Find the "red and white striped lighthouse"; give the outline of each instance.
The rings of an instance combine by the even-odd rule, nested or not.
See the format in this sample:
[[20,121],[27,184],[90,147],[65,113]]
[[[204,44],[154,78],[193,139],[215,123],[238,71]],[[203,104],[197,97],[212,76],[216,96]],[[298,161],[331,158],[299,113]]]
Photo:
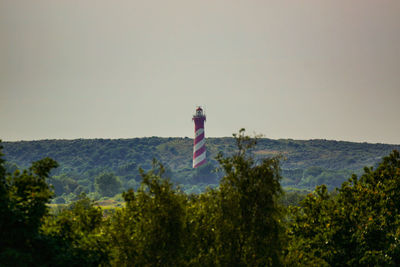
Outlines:
[[197,107],[196,112],[193,116],[192,120],[194,121],[195,125],[195,136],[194,140],[193,157],[193,168],[196,168],[202,165],[206,162],[206,154],[205,139],[204,122],[206,121],[206,117],[203,113],[203,111],[201,107]]

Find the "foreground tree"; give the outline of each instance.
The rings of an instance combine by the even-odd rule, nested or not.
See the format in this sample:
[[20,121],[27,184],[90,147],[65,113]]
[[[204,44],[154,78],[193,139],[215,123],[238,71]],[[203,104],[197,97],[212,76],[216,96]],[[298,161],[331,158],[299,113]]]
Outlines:
[[109,255],[109,243],[105,234],[105,222],[103,219],[103,213],[101,208],[94,206],[94,202],[83,194],[78,197],[79,199],[63,209],[59,213],[49,215],[44,218],[44,223],[41,229],[44,236],[51,242],[52,246],[49,250],[51,255],[49,265],[66,266],[107,266],[110,260]]
[[[3,165],[4,161],[0,159],[0,210],[1,214],[0,219],[0,265],[6,265],[12,262],[18,262],[22,265],[34,265],[38,255],[34,252],[42,246],[40,231],[39,230],[42,223],[42,218],[47,214],[48,210],[47,204],[53,194],[46,182],[50,172],[53,168],[57,167],[57,163],[53,160],[48,158],[32,163],[30,168],[21,172],[17,170],[12,174],[6,174]],[[1,158],[1,146],[0,148],[0,156]]]
[[293,208],[293,221],[289,229],[289,235],[291,240],[287,256],[288,265],[300,262],[303,265],[319,264],[317,265],[342,266],[348,265],[357,266],[398,266],[400,262],[400,197],[399,193],[400,187],[400,156],[398,151],[393,151],[389,156],[384,158],[375,171],[371,168],[365,168],[364,173],[360,178],[354,175],[349,181],[344,183],[339,190],[337,196],[333,197],[327,191],[325,186],[317,187],[315,193],[307,196],[300,208]]
[[244,134],[244,128],[235,136],[238,149],[237,153],[230,157],[223,157],[221,153],[217,158],[225,174],[220,183],[219,201],[220,211],[216,220],[216,246],[217,264],[224,266],[276,266],[281,264],[282,257],[283,241],[282,233],[285,232],[281,222],[282,210],[279,205],[279,199],[281,195],[279,160],[277,158],[263,159],[258,163],[250,152],[256,143],[256,139],[252,139]]
[[282,264],[283,237],[284,229],[281,224],[282,212],[278,201],[282,191],[280,186],[279,161],[275,158],[256,161],[250,151],[255,144],[255,140],[250,138],[242,130],[235,136],[239,152],[230,157],[218,156],[218,160],[225,174],[218,189],[210,190],[203,194],[187,196],[175,189],[168,180],[162,178],[164,171],[163,165],[154,165],[153,170],[147,173],[142,172],[143,180],[140,188],[136,194],[131,190],[124,194],[126,207],[116,213],[111,219],[109,230],[113,251],[114,265],[132,264],[138,266],[274,266]]
[[102,213],[100,209],[93,207],[92,203],[86,198],[82,199],[75,203],[68,209],[58,214],[50,215],[48,205],[53,194],[46,181],[52,169],[58,165],[54,160],[47,158],[34,162],[30,168],[21,172],[17,170],[12,174],[6,174],[3,165],[4,161],[0,158],[0,266],[80,266],[84,265],[97,266],[108,263],[108,252],[103,237],[98,230],[102,222]]
[[126,203],[126,207],[119,211],[112,217],[109,229],[110,237],[113,249],[114,265],[155,266],[179,266],[183,265],[183,259],[184,249],[183,244],[186,212],[186,197],[180,190],[174,189],[169,180],[163,178],[164,168],[161,164],[154,162],[152,171],[147,172],[141,171],[143,180],[137,194],[130,190],[123,194]]

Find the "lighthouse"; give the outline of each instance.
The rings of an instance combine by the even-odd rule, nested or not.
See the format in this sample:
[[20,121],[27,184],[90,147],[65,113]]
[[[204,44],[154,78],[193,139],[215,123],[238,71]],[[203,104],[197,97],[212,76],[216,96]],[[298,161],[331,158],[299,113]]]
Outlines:
[[192,120],[194,121],[195,125],[195,134],[193,152],[193,168],[196,168],[202,165],[206,162],[206,154],[205,139],[204,122],[206,121],[206,117],[203,113],[203,109],[201,107],[197,107],[196,112],[193,116]]

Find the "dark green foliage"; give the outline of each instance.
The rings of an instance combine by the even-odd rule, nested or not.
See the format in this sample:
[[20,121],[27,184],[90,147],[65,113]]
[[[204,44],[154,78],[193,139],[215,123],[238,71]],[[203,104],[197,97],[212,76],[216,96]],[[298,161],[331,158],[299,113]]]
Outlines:
[[396,266],[400,264],[400,219],[399,215],[400,201],[399,193],[400,187],[400,157],[398,151],[393,151],[375,170],[366,167],[363,175],[358,179],[356,175],[343,184],[336,195],[329,194],[325,186],[319,187],[302,202],[301,208],[292,209],[293,221],[289,229],[289,235],[291,239],[287,259],[289,265],[300,261],[303,265],[322,264],[333,266]]
[[111,220],[109,231],[112,242],[114,261],[114,265],[157,266],[178,266],[183,264],[183,253],[184,249],[183,245],[186,213],[185,212],[186,197],[177,189],[173,189],[172,185],[167,179],[163,179],[164,167],[156,162],[154,162],[153,169],[147,173],[142,171],[143,180],[141,186],[136,194],[131,189],[123,195],[126,202],[126,207],[117,213]]
[[80,266],[84,265],[95,266],[101,263],[108,262],[107,256],[106,243],[101,241],[101,236],[91,234],[98,229],[102,221],[102,213],[98,208],[90,207],[87,199],[83,199],[74,204],[71,210],[64,211],[56,216],[49,215],[48,203],[53,194],[46,181],[51,170],[57,166],[56,162],[49,158],[34,162],[30,168],[21,172],[17,170],[11,175],[6,176],[2,158],[0,157],[0,255],[0,266]]
[[112,173],[103,173],[101,174],[95,178],[95,185],[96,191],[100,193],[100,195],[108,197],[111,197],[121,192],[122,186],[120,179]]
[[275,158],[263,160],[257,163],[248,151],[255,146],[255,141],[244,135],[244,128],[235,137],[239,151],[232,156],[225,158],[220,154],[217,158],[225,173],[220,185],[220,212],[216,219],[218,227],[216,237],[219,243],[216,249],[219,263],[225,266],[264,266],[279,265],[281,261],[281,251],[283,244],[281,234],[283,229],[280,223],[282,214],[277,201],[281,195],[279,161]]
[[197,195],[192,195],[188,200],[186,226],[187,231],[185,243],[186,253],[185,259],[188,266],[222,266],[218,259],[219,255],[217,249],[221,244],[222,240],[218,239],[218,229],[224,226],[220,224],[217,219],[221,215],[220,196],[218,189],[207,189],[204,193]]
[[0,209],[1,213],[0,220],[0,265],[6,265],[12,262],[18,262],[22,266],[34,265],[37,260],[36,256],[39,249],[45,245],[42,241],[42,237],[39,230],[42,223],[42,218],[47,214],[48,210],[47,204],[52,196],[52,193],[47,184],[46,179],[49,175],[51,169],[57,167],[57,163],[53,160],[48,158],[32,163],[30,168],[21,172],[17,170],[11,175],[6,176],[3,165],[4,161],[0,159]]
[[0,175],[1,193],[0,240],[0,264],[20,261],[22,265],[29,265],[35,262],[34,252],[40,244],[40,235],[39,230],[43,217],[48,211],[47,204],[53,194],[47,185],[46,181],[51,169],[57,167],[57,163],[53,160],[48,158],[32,163],[30,168],[21,172],[17,170],[12,175],[6,176],[4,167],[1,160]]
[[104,228],[103,215],[102,211],[99,207],[95,207],[93,201],[89,199],[83,194],[77,201],[65,208],[60,212],[46,217],[42,227],[42,231],[46,238],[51,241],[53,246],[49,249],[49,255],[50,265],[65,266],[91,266],[108,265],[109,260],[109,243],[104,233]]

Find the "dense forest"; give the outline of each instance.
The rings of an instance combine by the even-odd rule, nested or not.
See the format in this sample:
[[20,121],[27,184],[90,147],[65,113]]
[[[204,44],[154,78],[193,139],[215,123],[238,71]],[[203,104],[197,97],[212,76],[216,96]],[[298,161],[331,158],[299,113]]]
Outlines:
[[[152,137],[148,138],[118,139],[98,139],[54,140],[3,142],[7,171],[12,172],[19,168],[28,168],[31,163],[45,157],[50,157],[58,162],[59,167],[52,170],[49,181],[54,187],[57,198],[52,199],[54,203],[70,202],[83,192],[95,199],[112,196],[130,188],[138,189],[141,181],[140,168],[147,172],[151,169],[153,159],[160,161],[165,168],[166,174],[174,184],[179,184],[185,193],[202,193],[208,187],[214,188],[218,185],[223,173],[216,171],[219,167],[216,157],[220,151],[228,156],[233,154],[236,148],[235,138],[207,138],[208,164],[196,169],[192,169],[192,151],[193,139],[185,138],[169,138]],[[325,184],[330,191],[341,185],[352,173],[361,174],[364,166],[375,166],[386,155],[395,149],[400,150],[400,145],[372,144],[322,140],[310,140],[306,141],[285,139],[275,140],[264,138],[258,138],[257,146],[250,151],[257,160],[267,157],[280,156],[280,164],[283,178],[280,182],[286,191],[296,190],[311,191],[317,185]]]
[[[155,159],[147,169],[140,169],[139,187],[125,191],[122,195],[125,205],[107,212],[98,207],[83,193],[74,201],[59,208],[50,208],[49,204],[55,193],[48,182],[53,174],[60,175],[59,164],[54,159],[47,157],[34,162],[23,171],[0,157],[0,265],[9,266],[217,266],[398,266],[400,262],[400,195],[400,153],[394,150],[372,167],[365,167],[360,175],[351,175],[337,190],[329,191],[325,185],[319,185],[295,205],[282,205],[282,199],[285,195],[281,185],[283,180],[281,166],[285,166],[281,156],[259,157],[261,149],[256,146],[256,140],[247,137],[242,129],[232,140],[235,146],[229,153],[218,153],[215,160],[221,170],[218,187],[210,188],[199,194],[187,194],[166,178],[170,171]],[[97,186],[101,186],[101,180],[109,180],[118,176],[109,172],[101,172],[96,181]],[[296,163],[292,160],[288,160],[287,166]],[[8,170],[13,167],[13,173]]]

